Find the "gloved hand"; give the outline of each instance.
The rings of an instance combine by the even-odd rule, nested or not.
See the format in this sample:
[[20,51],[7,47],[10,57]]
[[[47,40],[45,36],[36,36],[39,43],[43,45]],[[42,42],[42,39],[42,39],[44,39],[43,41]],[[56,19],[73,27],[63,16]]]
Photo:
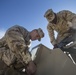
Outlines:
[[53,48],[53,49],[58,48],[58,45],[56,43]]
[[33,61],[30,61],[27,66],[26,71],[28,75],[33,75],[36,71],[36,66]]

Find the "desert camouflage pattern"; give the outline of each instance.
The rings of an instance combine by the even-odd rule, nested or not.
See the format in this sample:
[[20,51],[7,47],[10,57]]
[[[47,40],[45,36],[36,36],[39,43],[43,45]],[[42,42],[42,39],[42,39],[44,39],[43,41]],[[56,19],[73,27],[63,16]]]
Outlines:
[[23,64],[28,64],[29,61],[31,61],[31,56],[28,50],[28,46],[30,45],[30,39],[29,32],[27,30],[20,26],[16,25],[14,26],[13,27],[8,29],[6,32],[5,36],[4,37],[0,39],[0,59],[2,60],[9,66],[15,62],[15,61],[19,62]]
[[[70,27],[73,27],[73,25],[74,25],[74,28],[76,26],[75,22],[76,23],[76,14],[73,13],[67,10],[64,10],[57,13],[56,13],[56,16],[57,16],[57,23],[56,24],[53,24],[53,23],[48,23],[47,28],[49,34],[51,42],[54,45],[60,42],[62,39],[64,39],[66,36],[70,35],[70,33],[68,31],[70,29]],[[55,39],[54,30],[58,32],[57,39]],[[72,26],[69,26],[72,25]],[[70,24],[71,23],[71,24]],[[74,23],[74,24],[73,23]]]

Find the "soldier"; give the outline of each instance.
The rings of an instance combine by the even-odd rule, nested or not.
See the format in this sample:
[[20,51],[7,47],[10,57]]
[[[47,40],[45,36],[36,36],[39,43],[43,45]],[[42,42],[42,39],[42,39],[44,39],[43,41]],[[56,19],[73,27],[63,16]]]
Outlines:
[[[30,32],[28,30],[21,26],[17,25],[16,25],[12,27],[7,30],[3,38],[0,39],[0,59],[6,64],[8,68],[4,73],[6,75],[25,75],[25,73],[22,73],[22,69],[25,68],[27,73],[27,75],[29,75],[34,74],[34,73],[36,70],[36,66],[33,61],[32,62],[30,51],[29,53],[29,48],[30,42],[38,39],[40,42],[41,38],[45,37],[44,36],[44,33],[41,28],[35,29]],[[1,73],[0,75],[2,75]]]
[[[75,40],[76,42],[76,37],[75,39],[76,35],[76,14],[71,12],[72,11],[67,10],[63,10],[57,13],[56,13],[51,9],[49,9],[45,12],[44,17],[47,19],[48,23],[47,28],[50,38],[50,40],[52,44],[54,47],[55,48],[59,48],[57,47],[61,48],[58,46],[59,43],[63,41],[64,43],[64,39],[67,38],[69,39],[65,40],[65,43],[67,43],[72,40]],[[71,54],[75,61],[76,63],[76,54],[71,53]],[[54,29],[57,33],[57,38],[55,38],[54,31]],[[74,35],[74,37],[70,38],[70,37],[73,33]],[[75,29],[75,33],[74,31]]]
[[[76,29],[76,14],[71,12],[72,11],[64,10],[63,10],[57,13],[53,12],[53,10],[51,9],[49,9],[45,12],[44,17],[47,19],[48,23],[47,28],[50,38],[50,40],[52,44],[54,47],[55,48],[59,47],[56,45],[63,40],[63,39],[71,34],[71,29],[73,29],[71,28]],[[57,37],[55,40],[54,29],[57,33]]]

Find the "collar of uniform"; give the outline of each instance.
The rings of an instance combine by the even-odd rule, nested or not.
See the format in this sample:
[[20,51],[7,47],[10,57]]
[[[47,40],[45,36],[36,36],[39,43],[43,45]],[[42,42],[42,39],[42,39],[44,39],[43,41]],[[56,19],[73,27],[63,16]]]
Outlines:
[[30,32],[28,32],[26,36],[26,39],[24,40],[29,41],[30,39]]
[[57,17],[56,13],[54,13],[55,17],[52,22],[52,23],[56,24],[57,22]]

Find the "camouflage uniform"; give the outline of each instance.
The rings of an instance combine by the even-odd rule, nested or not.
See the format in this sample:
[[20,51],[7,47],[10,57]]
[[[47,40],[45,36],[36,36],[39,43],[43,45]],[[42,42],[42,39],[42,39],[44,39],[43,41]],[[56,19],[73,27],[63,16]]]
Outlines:
[[1,39],[0,40],[0,59],[5,62],[3,63],[6,63],[8,67],[9,66],[14,65],[12,64],[16,62],[16,64],[19,64],[20,63],[24,66],[26,66],[26,63],[27,65],[30,60],[31,62],[31,56],[28,50],[30,44],[30,40],[29,31],[28,31],[24,28],[20,26],[16,25],[12,27],[7,30],[5,36]]
[[[67,10],[62,10],[64,11],[61,11],[57,13],[56,14],[57,21],[56,24],[52,23],[53,22],[49,23],[48,22],[47,28],[50,38],[52,44],[54,45],[58,43],[62,40],[67,36],[71,34],[67,31],[70,29],[70,24],[68,23],[72,22],[70,23],[76,23],[76,14],[73,13]],[[57,34],[57,39],[55,39],[54,32],[54,30],[57,31],[58,35]],[[73,24],[71,24],[73,25],[75,24]],[[75,25],[75,26],[76,26],[76,25]]]

